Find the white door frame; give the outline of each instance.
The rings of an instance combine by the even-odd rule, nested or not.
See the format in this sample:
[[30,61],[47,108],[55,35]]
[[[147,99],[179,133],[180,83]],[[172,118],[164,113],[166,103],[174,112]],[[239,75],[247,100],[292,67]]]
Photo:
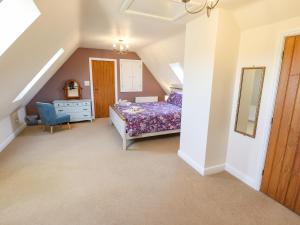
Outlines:
[[300,29],[290,31],[286,32],[282,32],[280,35],[279,44],[277,52],[275,68],[276,74],[276,80],[275,84],[273,88],[273,92],[271,97],[272,101],[272,107],[269,109],[271,113],[270,122],[268,127],[268,131],[265,138],[264,145],[265,146],[263,150],[259,156],[257,173],[256,178],[256,185],[255,189],[259,192],[261,185],[263,176],[262,175],[263,169],[264,171],[266,157],[267,155],[269,142],[272,126],[272,125],[271,121],[274,115],[275,106],[277,97],[279,83],[281,71],[282,63],[282,54],[284,50],[285,45],[285,41],[288,36],[296,36],[300,34]]
[[118,99],[118,72],[117,67],[118,69],[118,63],[117,59],[105,58],[101,58],[89,57],[89,61],[90,79],[90,83],[91,95],[92,105],[93,119],[95,119],[95,109],[94,96],[93,79],[92,61],[110,61],[114,62],[114,66],[115,86],[115,103],[117,103]]

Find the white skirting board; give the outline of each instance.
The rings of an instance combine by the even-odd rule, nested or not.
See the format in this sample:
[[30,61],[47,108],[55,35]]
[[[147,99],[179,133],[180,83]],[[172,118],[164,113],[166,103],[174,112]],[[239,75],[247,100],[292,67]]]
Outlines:
[[225,165],[225,170],[232,175],[246,184],[255,190],[258,191],[260,190],[260,184],[259,184],[252,178],[240,171],[228,164]]
[[226,171],[249,186],[254,189],[254,190],[259,191],[260,187],[260,184],[259,184],[253,179],[247,175],[246,175],[240,171],[228,164],[222,164],[210,167],[205,168],[198,163],[194,161],[191,157],[184,153],[183,151],[179,150],[178,152],[178,156],[189,165],[199,173],[203,176],[219,173],[225,170]]
[[178,156],[189,165],[199,173],[203,176],[204,176],[204,170],[203,166],[200,165],[189,156],[182,151],[180,149],[178,152]]
[[25,129],[26,125],[25,123],[23,124],[16,130],[12,133],[1,143],[0,144],[0,152],[2,152],[16,137]]
[[215,165],[217,166],[208,167],[204,168],[203,166],[199,165],[199,163],[195,162],[193,159],[183,152],[184,151],[179,150],[178,152],[178,156],[199,173],[203,176],[210,175],[218,173],[223,172],[225,167],[225,164]]
[[210,175],[219,173],[224,171],[225,167],[225,164],[221,164],[219,165],[212,166],[210,167],[206,167],[204,170],[204,175]]

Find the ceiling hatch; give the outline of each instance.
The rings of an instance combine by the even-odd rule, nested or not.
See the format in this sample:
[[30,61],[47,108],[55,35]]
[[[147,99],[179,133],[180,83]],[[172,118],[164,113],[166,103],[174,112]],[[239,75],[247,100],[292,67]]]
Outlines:
[[[177,20],[186,15],[186,10],[185,12],[184,4],[180,1],[182,0],[142,0],[144,1],[138,0],[124,0],[122,5],[121,8],[121,13],[137,15],[141,16],[154,18],[163,20],[168,21],[173,21]],[[191,9],[196,8],[200,3],[196,1],[190,1],[192,2],[188,5]]]

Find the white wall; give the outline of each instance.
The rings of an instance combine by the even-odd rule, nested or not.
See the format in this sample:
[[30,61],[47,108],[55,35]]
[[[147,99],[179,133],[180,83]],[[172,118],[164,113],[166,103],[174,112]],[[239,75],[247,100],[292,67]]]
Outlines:
[[136,51],[138,54],[160,84],[163,89],[167,92],[169,92],[171,84],[175,84],[181,86],[180,81],[171,69],[169,65],[171,63],[175,63],[179,62],[183,67],[184,59],[184,52],[185,34],[184,30],[167,38],[154,43]]
[[206,170],[212,169],[218,171],[223,170],[225,165],[228,140],[231,114],[234,84],[236,67],[237,63],[239,42],[240,34],[240,30],[231,12],[224,10],[220,10],[219,15],[218,28],[215,57],[214,74],[213,78],[211,103],[208,135],[207,150],[205,166]]
[[10,115],[7,117],[0,120],[0,153],[25,127],[24,119],[26,115],[25,114],[25,108],[20,108],[20,109],[14,112]]
[[204,174],[206,148],[210,109],[211,95],[215,58],[216,41],[219,15],[218,11],[214,11],[210,18],[205,17],[203,16],[188,23],[186,27],[184,66],[184,79],[183,98],[182,117],[181,132],[179,156],[183,159],[200,173]]
[[[300,17],[299,17],[273,24],[267,26],[259,27],[243,31],[241,37],[239,52],[238,66],[236,71],[236,75],[233,106],[231,118],[230,134],[228,144],[227,162],[226,169],[230,172],[254,188],[258,190],[260,186],[264,164],[271,124],[271,120],[273,113],[274,103],[276,96],[277,86],[281,62],[280,60],[283,47],[283,37],[288,34],[300,34]],[[241,72],[241,67],[255,66],[267,66],[266,73],[263,89],[261,105],[257,130],[257,134],[255,139],[234,132],[234,127],[237,105]]]
[[182,123],[179,155],[202,174],[208,174],[218,172],[223,170],[225,165],[229,125],[231,111],[234,80],[238,51],[239,35],[240,33],[239,28],[230,12],[225,10],[218,10],[213,12],[210,18],[203,16],[189,23],[186,28],[185,59],[185,72],[183,96],[183,100]]

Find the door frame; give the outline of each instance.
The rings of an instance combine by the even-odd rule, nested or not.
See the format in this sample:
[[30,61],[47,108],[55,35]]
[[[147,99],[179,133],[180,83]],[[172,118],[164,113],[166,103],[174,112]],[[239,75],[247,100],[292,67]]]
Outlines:
[[[263,169],[264,171],[266,157],[268,153],[268,148],[270,137],[272,126],[272,119],[274,115],[274,113],[276,102],[278,91],[280,77],[282,64],[282,55],[284,50],[286,38],[290,36],[295,36],[300,35],[300,29],[295,29],[290,31],[280,33],[278,48],[276,56],[274,69],[274,73],[276,73],[275,77],[276,81],[274,82],[273,87],[270,107],[268,111],[270,112],[270,122],[267,128],[267,130],[264,142],[264,147],[258,157],[258,163],[259,161],[257,173],[255,189],[260,192],[263,176]],[[272,72],[272,68],[270,68],[271,70]]]
[[89,57],[89,63],[90,79],[90,83],[91,95],[93,119],[95,119],[95,109],[94,96],[93,79],[92,61],[107,61],[114,62],[114,67],[115,85],[115,103],[117,103],[118,99],[118,65],[118,61],[117,59],[107,58],[101,58]]

